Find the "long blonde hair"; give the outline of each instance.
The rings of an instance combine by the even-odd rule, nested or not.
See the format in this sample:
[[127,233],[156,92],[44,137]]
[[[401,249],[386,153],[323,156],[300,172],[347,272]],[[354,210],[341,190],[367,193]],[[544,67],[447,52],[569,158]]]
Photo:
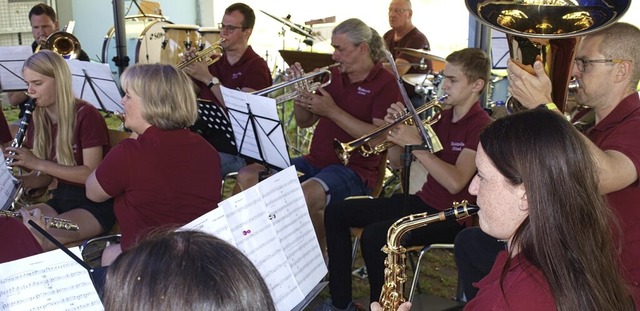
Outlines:
[[36,107],[33,112],[34,132],[33,152],[38,158],[54,161],[60,164],[74,166],[77,164],[74,158],[72,146],[73,142],[73,133],[76,122],[76,111],[75,107],[76,99],[73,93],[71,81],[71,75],[70,70],[64,59],[56,53],[48,50],[43,50],[34,54],[27,59],[23,66],[23,70],[28,69],[54,79],[56,91],[56,96],[55,105],[57,106],[58,122],[57,134],[55,138],[56,146],[55,155],[55,159],[50,159],[53,138],[50,130],[53,125],[53,122],[42,107]]

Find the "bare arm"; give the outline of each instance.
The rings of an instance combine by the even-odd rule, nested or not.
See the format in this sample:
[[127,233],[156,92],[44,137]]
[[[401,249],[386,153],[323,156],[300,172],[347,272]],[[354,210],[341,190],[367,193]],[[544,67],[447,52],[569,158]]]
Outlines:
[[89,176],[86,181],[85,188],[86,186],[86,197],[95,202],[104,202],[112,197],[106,193],[98,181],[95,175],[95,169]]

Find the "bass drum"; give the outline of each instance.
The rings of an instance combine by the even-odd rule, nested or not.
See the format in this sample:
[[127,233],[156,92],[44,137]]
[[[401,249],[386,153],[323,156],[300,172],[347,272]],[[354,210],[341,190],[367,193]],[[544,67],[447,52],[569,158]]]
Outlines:
[[[166,20],[161,16],[150,16],[135,15],[125,17],[127,56],[130,58],[129,65],[137,63],[156,63],[160,62],[164,31],[162,26],[172,24],[172,22]],[[104,38],[102,53],[102,61],[109,64],[111,71],[119,85],[118,73],[118,69],[112,59],[117,55],[116,46],[115,30],[112,26]]]

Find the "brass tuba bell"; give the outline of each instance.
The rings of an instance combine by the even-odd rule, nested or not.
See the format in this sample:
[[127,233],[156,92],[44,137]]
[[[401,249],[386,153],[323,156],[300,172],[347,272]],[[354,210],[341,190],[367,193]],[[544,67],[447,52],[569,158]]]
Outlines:
[[[552,98],[560,110],[564,112],[570,86],[571,70],[578,44],[581,40],[581,36],[601,29],[612,24],[626,12],[630,5],[631,0],[582,0],[576,1],[562,0],[465,0],[468,10],[476,19],[492,28],[506,33],[507,40],[511,59],[520,64],[525,68],[532,67],[535,60],[540,60],[543,64],[545,71],[552,81]],[[507,101],[507,109],[510,113],[525,109],[511,96]],[[572,87],[578,88],[574,83]]]

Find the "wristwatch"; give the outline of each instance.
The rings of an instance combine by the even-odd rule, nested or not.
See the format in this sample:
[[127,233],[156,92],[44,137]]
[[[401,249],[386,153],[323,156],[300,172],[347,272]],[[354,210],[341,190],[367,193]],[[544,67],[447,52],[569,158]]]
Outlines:
[[213,86],[221,84],[220,83],[220,82],[218,78],[214,76],[208,84],[208,88],[212,88]]

